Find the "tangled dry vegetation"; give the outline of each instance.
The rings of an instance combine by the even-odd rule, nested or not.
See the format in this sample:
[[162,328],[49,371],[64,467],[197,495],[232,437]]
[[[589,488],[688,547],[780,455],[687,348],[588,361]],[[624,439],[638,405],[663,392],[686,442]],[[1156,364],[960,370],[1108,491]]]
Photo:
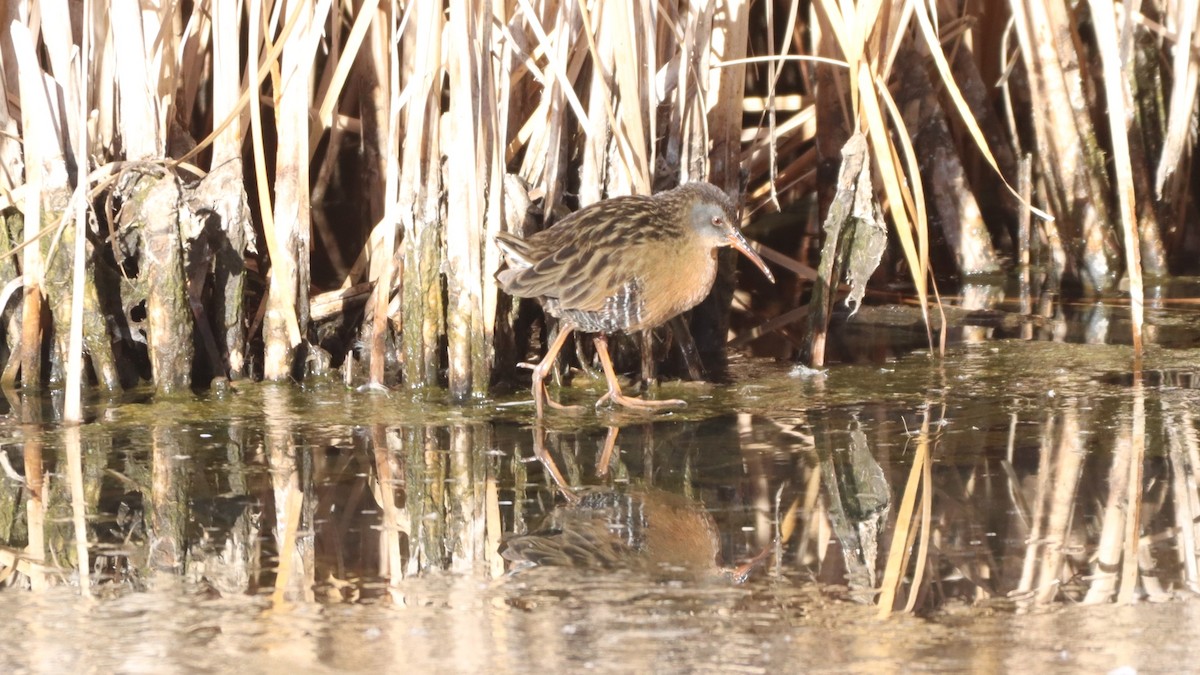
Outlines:
[[[507,0],[112,3],[8,2],[0,10],[5,101],[0,106],[0,242],[7,357],[4,384],[66,381],[71,402],[85,380],[110,390],[148,379],[161,391],[206,385],[215,377],[290,378],[343,365],[347,380],[419,388],[445,384],[459,400],[480,395],[528,349],[531,332],[496,289],[496,232],[540,227],[565,210],[613,195],[648,192],[702,178],[744,198],[744,218],[788,283],[740,296],[735,327],[743,341],[768,331],[784,336],[791,352],[819,362],[830,302],[860,290],[881,257],[907,270],[921,307],[931,307],[932,259],[941,279],[1027,265],[1091,294],[1112,291],[1127,277],[1138,344],[1143,274],[1161,276],[1194,258],[1197,246],[1191,185],[1191,124],[1196,96],[1195,2],[1022,0],[973,2],[667,1]],[[700,341],[726,340],[732,285],[716,291]]]

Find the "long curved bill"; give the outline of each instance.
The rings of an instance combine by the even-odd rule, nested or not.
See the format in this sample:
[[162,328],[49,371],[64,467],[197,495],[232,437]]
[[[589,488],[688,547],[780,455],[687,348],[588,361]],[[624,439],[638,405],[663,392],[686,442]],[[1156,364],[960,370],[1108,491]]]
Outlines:
[[735,229],[731,229],[728,236],[731,246],[742,253],[754,263],[764,274],[769,281],[776,283],[773,275],[762,259],[751,247],[739,230]]

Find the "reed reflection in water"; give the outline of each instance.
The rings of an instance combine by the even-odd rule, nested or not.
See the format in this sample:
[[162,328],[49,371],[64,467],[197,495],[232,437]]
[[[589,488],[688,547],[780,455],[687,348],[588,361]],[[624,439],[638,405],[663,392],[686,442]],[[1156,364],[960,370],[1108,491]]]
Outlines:
[[[1157,373],[1146,383],[1098,379],[1057,394],[885,400],[760,416],[730,415],[701,420],[647,419],[622,426],[528,427],[512,422],[466,420],[445,424],[319,424],[303,421],[304,398],[280,388],[249,389],[259,414],[186,420],[167,406],[128,424],[118,419],[69,431],[36,423],[35,404],[16,403],[0,481],[0,564],[8,590],[70,584],[101,595],[143,588],[157,578],[181,578],[215,595],[267,594],[280,603],[386,600],[402,605],[425,573],[441,571],[499,579],[506,575],[504,551],[529,533],[563,531],[563,517],[591,504],[582,522],[603,522],[620,503],[648,514],[669,503],[694,524],[675,546],[682,566],[724,571],[766,557],[756,575],[816,584],[834,596],[927,612],[950,603],[986,603],[1021,608],[1065,600],[1092,603],[1163,599],[1197,591],[1197,478],[1196,389],[1161,383],[1190,381],[1184,376]],[[642,569],[648,579],[661,564],[651,553]],[[638,536],[624,531],[626,549],[639,550]]]

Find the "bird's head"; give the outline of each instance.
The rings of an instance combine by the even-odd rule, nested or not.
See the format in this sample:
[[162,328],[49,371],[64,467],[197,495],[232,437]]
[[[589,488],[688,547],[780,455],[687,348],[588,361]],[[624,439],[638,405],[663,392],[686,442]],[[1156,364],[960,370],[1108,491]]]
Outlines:
[[705,182],[696,182],[686,184],[677,189],[689,209],[689,222],[699,238],[713,247],[721,247],[732,246],[754,262],[769,280],[774,282],[774,277],[759,255],[750,246],[742,234],[738,225],[737,209],[727,194],[715,186]]

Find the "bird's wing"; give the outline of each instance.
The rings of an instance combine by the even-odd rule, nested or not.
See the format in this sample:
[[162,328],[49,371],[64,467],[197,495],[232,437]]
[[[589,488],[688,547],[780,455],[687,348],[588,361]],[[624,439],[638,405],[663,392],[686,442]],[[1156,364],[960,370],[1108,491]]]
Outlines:
[[571,244],[533,266],[521,276],[532,296],[552,297],[563,310],[628,314],[628,308],[641,305],[643,285],[636,270],[610,264],[609,253],[597,253],[584,257],[574,250],[575,245]]
[[500,248],[509,267],[516,269],[523,269],[532,266],[535,253],[527,241],[509,233],[497,233],[495,237],[496,244]]
[[639,249],[648,244],[653,231],[647,224],[662,218],[652,197],[626,196],[603,201],[603,218],[595,205],[569,215],[557,224],[524,240],[502,234],[497,236],[497,243],[505,253],[511,267],[498,274],[497,278],[505,292],[521,297],[553,299],[556,310],[581,312],[618,312],[625,317],[643,305]]

